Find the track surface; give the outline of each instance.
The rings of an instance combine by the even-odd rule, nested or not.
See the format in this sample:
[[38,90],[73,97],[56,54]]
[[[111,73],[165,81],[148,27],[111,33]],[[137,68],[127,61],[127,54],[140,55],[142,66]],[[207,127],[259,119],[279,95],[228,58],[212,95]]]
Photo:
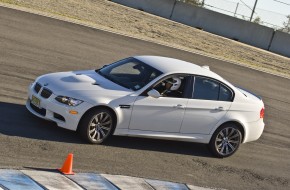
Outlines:
[[[0,168],[57,168],[61,166],[64,159],[69,151],[74,153],[74,167],[76,171],[97,171],[101,173],[119,174],[183,182],[203,186],[207,186],[231,189],[290,189],[290,181],[290,80],[198,55],[114,34],[56,20],[40,16],[0,7]],[[239,151],[232,157],[225,159],[212,158],[205,145],[199,144],[123,137],[113,137],[109,143],[97,146],[85,144],[81,141],[76,133],[59,128],[54,123],[43,121],[34,117],[26,111],[24,104],[26,100],[27,86],[38,76],[46,73],[72,70],[93,69],[122,58],[137,54],[142,55],[146,54],[167,56],[182,59],[202,65],[209,65],[211,69],[235,84],[253,91],[262,96],[266,106],[266,127],[262,136],[258,141],[242,145]]]

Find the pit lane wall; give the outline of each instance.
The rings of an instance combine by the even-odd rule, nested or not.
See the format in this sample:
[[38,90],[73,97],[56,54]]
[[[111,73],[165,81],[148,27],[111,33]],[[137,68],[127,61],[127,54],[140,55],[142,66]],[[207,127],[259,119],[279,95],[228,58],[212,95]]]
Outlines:
[[290,35],[282,32],[276,31],[274,29],[247,21],[219,13],[210,10],[173,0],[111,0],[114,2],[140,10],[165,18],[197,28],[201,29],[208,32],[251,45],[262,49],[271,51],[275,53],[290,57]]
[[278,31],[276,31],[272,41],[271,46],[270,45],[269,51],[279,54],[289,57],[290,57],[290,35],[286,33]]
[[170,19],[171,15],[172,12],[175,4],[175,0],[111,0],[114,2],[127,6],[140,10],[153,14],[159,16],[169,19]]
[[188,6],[188,4],[177,2],[172,15],[172,20],[191,26],[199,28],[209,32],[251,45],[264,49],[268,49],[274,30],[270,28],[229,16],[209,10],[203,8],[192,6]]

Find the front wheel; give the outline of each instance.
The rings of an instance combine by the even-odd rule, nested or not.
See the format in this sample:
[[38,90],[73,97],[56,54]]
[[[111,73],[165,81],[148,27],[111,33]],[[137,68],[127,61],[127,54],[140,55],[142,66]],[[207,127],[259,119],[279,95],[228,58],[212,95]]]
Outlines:
[[94,144],[100,144],[102,143],[110,136],[114,129],[115,125],[113,114],[109,110],[105,109],[97,109],[91,111],[84,116],[81,121],[79,127],[79,132],[82,138],[88,142]]
[[217,129],[213,135],[209,144],[209,148],[212,153],[216,156],[221,158],[226,157],[228,157],[234,154],[238,149],[241,143],[242,137],[240,130],[236,125],[232,124],[226,124]]

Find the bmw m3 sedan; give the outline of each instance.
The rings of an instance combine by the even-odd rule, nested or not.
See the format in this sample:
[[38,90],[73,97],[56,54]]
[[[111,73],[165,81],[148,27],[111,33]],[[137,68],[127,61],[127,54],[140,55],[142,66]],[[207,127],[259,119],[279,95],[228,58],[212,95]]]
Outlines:
[[41,118],[55,122],[60,127],[78,132],[87,142],[97,144],[103,143],[112,135],[118,135],[195,142],[208,144],[210,150],[216,157],[227,157],[235,153],[238,149],[240,144],[256,140],[261,136],[264,128],[264,104],[260,97],[244,89],[236,87],[220,76],[210,70],[208,66],[199,66],[192,63],[170,58],[155,56],[136,56],[121,60],[96,70],[61,72],[48,74],[38,77],[29,87],[29,93],[26,107],[33,114]]

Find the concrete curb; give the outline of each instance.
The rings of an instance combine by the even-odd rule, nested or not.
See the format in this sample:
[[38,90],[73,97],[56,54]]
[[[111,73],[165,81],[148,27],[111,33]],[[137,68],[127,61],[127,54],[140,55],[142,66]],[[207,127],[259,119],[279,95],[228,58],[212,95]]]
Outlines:
[[26,189],[35,190],[44,190],[42,189],[57,190],[67,189],[74,190],[80,190],[84,189],[91,190],[117,190],[122,189],[126,190],[130,189],[143,190],[211,190],[211,188],[207,188],[186,184],[164,181],[148,179],[126,176],[119,175],[115,175],[92,173],[77,173],[74,175],[64,175],[60,174],[56,169],[55,171],[49,170],[46,171],[42,170],[22,170],[0,169],[0,190],[7,190],[5,189],[14,190]]
[[[237,65],[255,70],[283,78],[290,79],[290,77],[283,75],[282,75],[261,69],[251,66],[236,62],[232,61],[231,61],[217,57],[195,51],[191,51],[187,49],[178,47],[176,46],[150,40],[142,38],[138,38],[130,35],[118,32],[103,28],[97,27],[92,24],[76,19],[74,19],[54,14],[35,10],[29,8],[23,7],[16,5],[4,3],[0,3],[0,6],[7,8],[13,9],[29,13],[47,17],[62,21],[68,22],[79,25],[91,28],[108,32],[132,38],[137,39],[148,42],[172,48],[199,55],[218,60]],[[276,56],[280,56],[284,58],[283,56],[275,54]],[[260,51],[264,51],[266,50],[262,50]],[[124,5],[119,5],[122,6]],[[215,34],[210,34],[213,35]],[[266,52],[269,53],[271,52]]]

